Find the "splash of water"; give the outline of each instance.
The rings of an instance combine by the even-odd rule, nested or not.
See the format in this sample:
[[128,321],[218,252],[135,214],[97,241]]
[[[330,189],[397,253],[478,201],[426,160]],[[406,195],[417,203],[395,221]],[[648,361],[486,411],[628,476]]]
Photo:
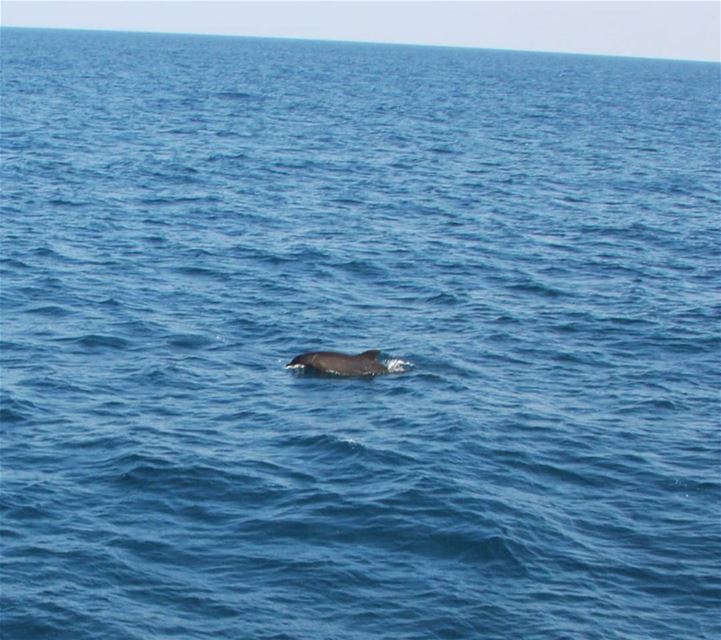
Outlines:
[[384,362],[387,368],[389,373],[402,373],[407,371],[414,365],[410,362],[404,360],[400,358],[392,358]]

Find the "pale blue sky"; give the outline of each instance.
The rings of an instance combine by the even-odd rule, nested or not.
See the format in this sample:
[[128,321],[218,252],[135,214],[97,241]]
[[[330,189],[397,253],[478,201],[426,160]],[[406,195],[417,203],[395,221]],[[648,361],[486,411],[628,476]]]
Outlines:
[[0,18],[2,25],[241,35],[465,46],[491,48],[721,61],[721,4],[717,1],[696,2],[650,1],[624,2],[620,1],[548,2],[542,0],[494,2],[339,1],[307,2],[302,0],[253,2],[145,1],[134,0],[117,2],[100,0],[79,2],[22,0],[3,0],[0,6]]

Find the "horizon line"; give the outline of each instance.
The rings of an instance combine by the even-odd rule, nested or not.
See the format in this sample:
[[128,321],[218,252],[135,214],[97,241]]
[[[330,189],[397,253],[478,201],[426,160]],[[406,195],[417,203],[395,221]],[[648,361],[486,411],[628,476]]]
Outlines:
[[524,49],[497,47],[487,47],[459,44],[444,44],[398,41],[364,40],[272,35],[255,35],[186,31],[108,28],[12,25],[0,23],[0,29],[9,29],[51,31],[60,31],[154,35],[187,36],[289,41],[391,46],[401,46],[468,50],[496,52],[577,56],[621,59],[711,64],[721,65],[721,56],[718,60],[705,58],[685,58],[649,56],[611,53],[584,52],[553,49]]

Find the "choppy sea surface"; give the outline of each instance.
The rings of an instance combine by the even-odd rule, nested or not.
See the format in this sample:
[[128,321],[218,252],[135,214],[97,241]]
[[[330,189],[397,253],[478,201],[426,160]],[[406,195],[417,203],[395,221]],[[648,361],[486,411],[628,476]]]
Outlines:
[[[0,30],[2,57],[2,314],[1,637],[9,639],[394,639],[717,639],[721,633],[721,438],[719,429],[721,136],[719,64],[416,47],[166,35],[4,29]],[[283,365],[306,350],[371,350],[409,363],[406,373],[358,379],[301,375]]]

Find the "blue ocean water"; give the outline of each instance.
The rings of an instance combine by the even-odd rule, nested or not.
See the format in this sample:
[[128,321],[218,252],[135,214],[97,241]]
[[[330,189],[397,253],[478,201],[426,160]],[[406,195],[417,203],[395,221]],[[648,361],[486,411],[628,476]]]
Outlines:
[[[4,29],[0,30],[2,57],[2,477],[1,636],[8,639],[576,639],[717,639],[721,633],[721,440],[719,424],[721,180],[720,67],[714,64],[453,49],[190,36]],[[299,352],[321,349],[357,352],[372,348],[412,364],[406,373],[359,380],[299,375],[283,365]]]

